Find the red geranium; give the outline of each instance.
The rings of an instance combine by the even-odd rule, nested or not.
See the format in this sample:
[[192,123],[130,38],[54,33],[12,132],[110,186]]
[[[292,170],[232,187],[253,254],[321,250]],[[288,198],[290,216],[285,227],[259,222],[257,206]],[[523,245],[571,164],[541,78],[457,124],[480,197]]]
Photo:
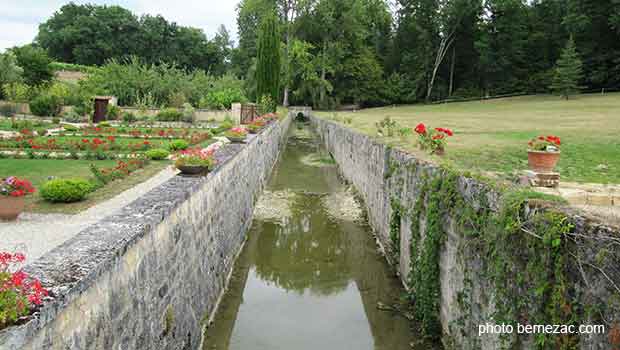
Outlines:
[[422,135],[427,133],[426,127],[423,123],[419,123],[415,128],[414,131],[417,133]]
[[24,179],[20,179],[16,177],[12,176],[4,179],[0,182],[0,195],[15,197],[20,197],[28,195],[35,192],[35,189],[29,181]]
[[15,322],[20,318],[29,314],[31,307],[42,304],[43,297],[48,295],[48,291],[43,288],[39,280],[28,275],[20,269],[12,273],[11,265],[20,264],[24,262],[25,258],[24,254],[18,253],[13,254],[5,252],[0,252],[0,304],[3,308],[0,314],[0,328]]

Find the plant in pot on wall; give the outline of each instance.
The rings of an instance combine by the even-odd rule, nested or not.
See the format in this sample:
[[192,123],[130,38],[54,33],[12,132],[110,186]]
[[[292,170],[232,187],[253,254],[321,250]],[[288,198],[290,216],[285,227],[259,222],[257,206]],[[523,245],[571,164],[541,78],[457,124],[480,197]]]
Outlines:
[[199,148],[193,148],[182,151],[175,156],[175,167],[181,171],[181,173],[188,175],[194,175],[205,174],[212,170],[217,163],[214,154],[216,150],[220,147],[219,143],[210,145],[208,148],[203,149]]
[[11,221],[16,219],[24,209],[24,197],[35,192],[35,189],[29,181],[24,179],[20,179],[16,177],[12,176],[5,179],[2,179],[0,183],[0,220]]
[[266,124],[266,121],[261,117],[262,118],[258,118],[253,121],[247,127],[248,131],[253,134],[255,134],[259,132]]
[[547,136],[539,136],[533,139],[528,142],[528,162],[531,170],[540,173],[552,173],[560,157],[560,153],[561,141],[559,137],[551,135]]
[[420,123],[413,129],[418,134],[419,146],[422,150],[429,150],[433,154],[441,156],[445,153],[445,148],[447,144],[447,138],[453,136],[454,134],[452,130],[447,128],[441,128],[441,127],[428,130],[424,123]]
[[224,133],[224,136],[227,138],[232,142],[244,142],[248,132],[245,128],[241,127],[234,127]]
[[35,278],[31,277],[20,269],[17,269],[15,265],[19,265],[25,262],[25,254],[17,253],[0,252],[0,306],[0,330],[17,322],[23,317],[29,315],[33,309],[42,304],[44,297],[48,295],[48,291],[42,287],[41,282]]

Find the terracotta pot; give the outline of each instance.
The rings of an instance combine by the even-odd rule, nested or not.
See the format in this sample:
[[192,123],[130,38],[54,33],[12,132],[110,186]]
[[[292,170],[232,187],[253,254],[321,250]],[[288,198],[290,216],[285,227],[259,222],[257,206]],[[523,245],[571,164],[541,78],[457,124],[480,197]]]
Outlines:
[[21,213],[24,209],[24,197],[14,197],[1,195],[0,198],[0,221],[11,221],[16,220]]
[[437,148],[439,149],[435,149],[432,153],[435,155],[439,156],[443,156],[445,154],[445,150],[442,148]]
[[528,161],[530,170],[540,173],[548,173],[553,172],[558,161],[560,157],[560,152],[533,151],[528,151]]
[[181,171],[181,173],[189,175],[194,175],[205,174],[209,172],[209,168],[205,166],[187,165],[181,165],[176,167]]
[[228,139],[233,143],[244,143],[246,137],[229,137],[227,136]]

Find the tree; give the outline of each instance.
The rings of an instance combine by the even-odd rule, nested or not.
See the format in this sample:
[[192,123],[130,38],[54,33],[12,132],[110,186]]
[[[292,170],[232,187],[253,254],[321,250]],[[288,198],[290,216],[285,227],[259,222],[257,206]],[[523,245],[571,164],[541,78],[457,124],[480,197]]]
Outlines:
[[23,69],[18,65],[16,55],[10,50],[9,50],[3,54],[0,54],[0,98],[4,98],[3,87],[6,85],[21,81],[22,79]]
[[550,88],[555,92],[561,94],[567,101],[570,95],[579,92],[579,82],[583,76],[582,62],[578,55],[573,38],[571,37],[568,42],[556,64],[554,71],[553,82]]
[[266,95],[271,97],[272,101],[278,101],[281,62],[280,61],[280,40],[278,26],[278,21],[275,15],[269,15],[263,19],[259,30],[258,39],[257,65],[256,72],[257,98],[260,99]]
[[12,49],[15,52],[17,63],[23,70],[23,75],[25,83],[32,86],[37,86],[52,80],[54,73],[51,66],[52,60],[44,49],[30,45],[27,45],[20,47]]

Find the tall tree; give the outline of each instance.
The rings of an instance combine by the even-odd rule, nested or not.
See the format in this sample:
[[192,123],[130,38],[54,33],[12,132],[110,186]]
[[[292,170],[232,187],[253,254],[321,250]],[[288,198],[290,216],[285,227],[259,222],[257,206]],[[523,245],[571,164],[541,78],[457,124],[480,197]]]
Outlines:
[[261,24],[258,36],[257,66],[256,71],[257,98],[260,99],[264,96],[270,96],[273,102],[278,101],[281,63],[280,60],[280,37],[278,20],[274,14],[265,17]]
[[51,64],[52,60],[44,49],[30,45],[25,45],[25,46],[14,48],[13,51],[16,57],[18,66],[23,69],[23,74],[24,82],[29,85],[34,86],[40,85],[48,82],[52,80],[54,73]]
[[8,84],[21,81],[22,79],[23,69],[18,65],[16,55],[9,49],[7,52],[0,54],[0,98],[4,98],[3,91],[3,87]]
[[583,71],[582,68],[582,62],[578,55],[573,38],[571,37],[568,41],[566,46],[562,52],[561,56],[558,60],[554,72],[553,81],[551,88],[554,92],[558,93],[566,99],[568,100],[570,95],[579,92],[579,83],[582,78]]

